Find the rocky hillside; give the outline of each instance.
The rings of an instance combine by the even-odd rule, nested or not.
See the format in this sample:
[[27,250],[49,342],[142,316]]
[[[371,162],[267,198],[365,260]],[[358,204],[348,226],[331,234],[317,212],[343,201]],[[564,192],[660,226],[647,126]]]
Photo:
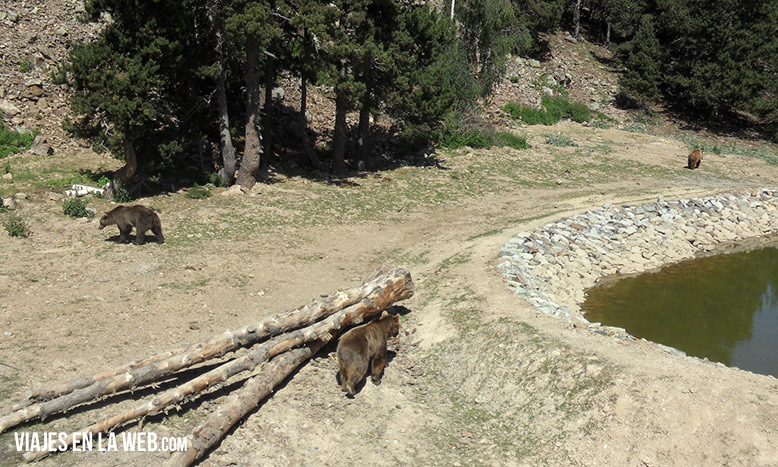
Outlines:
[[68,114],[65,86],[54,84],[53,78],[58,67],[66,56],[69,48],[78,41],[94,37],[97,29],[95,25],[79,22],[77,18],[83,10],[83,2],[79,0],[60,0],[56,1],[31,0],[23,2],[4,2],[0,9],[0,65],[0,110],[7,125],[20,131],[39,130],[52,144],[56,150],[72,144],[61,126],[62,119]]
[[[20,131],[39,130],[58,152],[70,145],[77,145],[62,129],[61,121],[69,113],[65,86],[54,83],[54,74],[74,43],[94,37],[100,25],[79,22],[79,14],[83,12],[82,0],[59,0],[55,1],[33,0],[0,7],[0,37],[4,38],[0,45],[0,109],[7,125]],[[512,56],[509,62],[507,75],[496,87],[494,97],[484,106],[495,123],[503,122],[500,107],[510,100],[524,104],[539,104],[542,94],[565,88],[574,99],[622,120],[620,113],[613,105],[617,89],[611,53],[606,49],[581,40],[577,40],[564,32],[547,37],[550,52],[539,60]],[[314,90],[309,97],[309,120],[316,133],[328,134],[334,115],[334,109],[324,90]],[[297,80],[290,76],[279,81],[286,91],[280,94],[284,104],[292,108],[298,107],[299,92]],[[356,123],[356,115],[351,119]]]

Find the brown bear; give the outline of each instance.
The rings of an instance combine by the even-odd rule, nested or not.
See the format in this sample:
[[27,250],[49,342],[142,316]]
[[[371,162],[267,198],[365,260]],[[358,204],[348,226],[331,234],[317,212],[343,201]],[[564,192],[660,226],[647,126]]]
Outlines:
[[701,150],[695,149],[689,153],[688,158],[687,165],[689,169],[695,169],[700,167],[701,162],[703,158],[703,154]]
[[99,229],[102,229],[109,225],[117,225],[120,232],[120,240],[125,243],[129,243],[129,235],[134,225],[136,231],[136,235],[134,244],[139,245],[144,244],[146,231],[151,229],[156,238],[157,242],[161,244],[165,242],[159,217],[153,210],[141,205],[135,205],[131,206],[119,206],[107,212],[100,220]]
[[347,332],[340,338],[337,348],[337,355],[339,366],[339,372],[342,390],[346,392],[353,397],[355,393],[354,389],[366,374],[369,362],[371,366],[372,382],[380,386],[382,373],[386,362],[387,342],[388,338],[398,336],[400,324],[399,316],[390,314],[384,311],[380,318],[374,320],[367,324],[353,328]]

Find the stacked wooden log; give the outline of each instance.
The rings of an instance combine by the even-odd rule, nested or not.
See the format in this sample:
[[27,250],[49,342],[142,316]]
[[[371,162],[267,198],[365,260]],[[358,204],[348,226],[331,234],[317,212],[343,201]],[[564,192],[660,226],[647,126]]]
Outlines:
[[[293,310],[282,312],[240,329],[226,332],[180,350],[163,353],[110,370],[47,387],[34,389],[28,392],[26,401],[12,413],[0,418],[0,433],[23,423],[44,418],[114,394],[149,387],[187,368],[243,348],[249,350],[175,387],[154,395],[131,409],[105,418],[74,432],[80,436],[108,432],[134,421],[163,412],[226,382],[230,378],[241,373],[255,371],[255,375],[248,379],[241,388],[235,391],[200,425],[189,436],[188,450],[174,453],[168,461],[169,465],[190,465],[199,459],[239,421],[250,412],[299,366],[310,358],[342,330],[376,315],[396,302],[412,297],[414,288],[410,273],[400,268],[381,268],[368,278],[361,286],[336,293]],[[31,462],[48,455],[48,450],[24,453],[23,460]],[[65,441],[70,445],[74,442],[72,436]]]

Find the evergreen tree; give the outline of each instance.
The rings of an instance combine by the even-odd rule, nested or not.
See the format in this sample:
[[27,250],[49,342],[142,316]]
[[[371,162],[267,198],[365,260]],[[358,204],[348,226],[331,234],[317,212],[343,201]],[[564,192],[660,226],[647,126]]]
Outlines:
[[[113,21],[107,25],[96,40],[74,46],[64,67],[72,93],[70,102],[77,119],[69,125],[74,132],[99,139],[118,156],[125,158],[125,165],[115,176],[116,183],[125,183],[134,176],[140,163],[150,164],[177,145],[175,135],[171,131],[176,114],[171,101],[179,97],[179,83],[188,63],[183,52],[188,45],[181,39],[192,37],[184,32],[187,17],[179,13],[177,2],[156,2],[152,4],[140,1],[92,0],[86,3],[86,11],[90,19],[96,20],[103,14],[109,14]],[[142,160],[138,160],[137,153],[143,154]]]
[[620,85],[632,98],[641,103],[656,101],[660,95],[660,87],[662,83],[662,73],[660,69],[660,64],[662,60],[661,51],[653,23],[653,18],[649,15],[644,15],[633,39],[622,46],[621,50],[625,57],[625,63],[626,69],[620,79]]
[[703,0],[666,0],[645,6],[646,13],[633,37],[622,48],[627,71],[622,82],[627,93],[646,100],[656,100],[660,94],[669,101],[716,117],[731,111],[751,112],[770,125],[776,123],[778,68],[778,0],[756,0],[747,2]]
[[263,74],[263,54],[272,42],[282,36],[282,30],[273,16],[275,9],[269,2],[248,0],[231,0],[227,6],[226,21],[228,31],[236,37],[243,38],[245,58],[246,113],[244,154],[241,163],[237,184],[250,189],[260,176],[259,170],[263,153],[261,111],[261,86]]

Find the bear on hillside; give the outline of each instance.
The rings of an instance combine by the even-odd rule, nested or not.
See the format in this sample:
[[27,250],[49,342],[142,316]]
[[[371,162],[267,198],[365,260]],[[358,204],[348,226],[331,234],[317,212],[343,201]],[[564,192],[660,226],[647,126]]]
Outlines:
[[102,229],[109,225],[117,225],[120,232],[120,240],[125,243],[129,243],[129,235],[133,227],[137,230],[134,244],[139,245],[144,244],[146,231],[151,229],[156,238],[157,242],[161,244],[165,242],[159,217],[153,210],[141,205],[134,205],[132,206],[119,206],[106,213],[100,220],[99,229]]
[[695,169],[700,167],[701,162],[703,158],[703,154],[701,150],[695,149],[689,153],[688,158],[687,165],[689,169]]
[[380,386],[382,373],[386,362],[387,344],[388,338],[398,336],[400,324],[399,316],[390,314],[384,311],[380,318],[374,320],[367,324],[353,328],[344,334],[340,339],[336,350],[339,366],[339,372],[342,390],[346,392],[353,397],[355,393],[354,389],[366,374],[369,363],[371,366],[372,382]]

